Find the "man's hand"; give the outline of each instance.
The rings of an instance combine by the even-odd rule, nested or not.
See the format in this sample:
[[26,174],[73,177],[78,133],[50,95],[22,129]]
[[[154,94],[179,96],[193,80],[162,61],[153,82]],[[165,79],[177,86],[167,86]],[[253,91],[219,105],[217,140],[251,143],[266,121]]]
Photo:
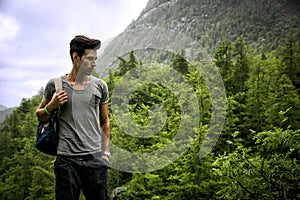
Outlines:
[[102,155],[102,158],[108,161],[109,163],[110,159],[107,155],[106,155]]
[[49,112],[53,112],[52,111],[57,109],[62,105],[68,101],[68,97],[66,92],[62,90],[62,91],[58,92],[60,93],[55,93],[52,97],[51,101],[48,103],[47,107],[49,111]]
[[45,112],[44,108],[47,106],[47,111],[51,113],[52,112],[57,109],[62,105],[68,101],[68,97],[65,91],[62,91],[56,94],[56,92],[52,97],[51,101],[50,102],[45,99],[42,99],[42,100],[39,107],[36,111],[36,116],[37,116],[39,121],[44,122],[48,120],[50,115],[49,114]]

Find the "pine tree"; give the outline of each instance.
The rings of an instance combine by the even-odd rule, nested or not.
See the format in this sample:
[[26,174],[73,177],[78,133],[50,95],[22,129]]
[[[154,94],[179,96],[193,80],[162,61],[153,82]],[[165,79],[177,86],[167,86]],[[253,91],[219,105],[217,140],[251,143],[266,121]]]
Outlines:
[[300,88],[300,41],[295,38],[297,37],[293,34],[289,34],[286,40],[286,44],[278,51],[280,51],[280,55],[284,69],[284,73],[286,74],[293,84],[297,90]]

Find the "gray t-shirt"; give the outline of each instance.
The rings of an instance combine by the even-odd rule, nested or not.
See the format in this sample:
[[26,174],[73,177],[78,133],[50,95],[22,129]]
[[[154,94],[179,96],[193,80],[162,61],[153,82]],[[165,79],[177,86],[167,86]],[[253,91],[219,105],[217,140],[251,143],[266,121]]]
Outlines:
[[[68,102],[60,107],[59,116],[59,125],[60,129],[59,134],[59,140],[57,152],[58,155],[76,156],[100,152],[101,152],[101,133],[99,117],[100,115],[100,105],[108,102],[108,89],[107,85],[104,81],[93,76],[90,76],[90,82],[84,90],[76,90],[72,87],[69,84],[66,80],[66,76],[61,76],[63,90],[68,94]],[[55,91],[53,79],[51,79],[46,85],[44,97],[46,100],[50,101]]]

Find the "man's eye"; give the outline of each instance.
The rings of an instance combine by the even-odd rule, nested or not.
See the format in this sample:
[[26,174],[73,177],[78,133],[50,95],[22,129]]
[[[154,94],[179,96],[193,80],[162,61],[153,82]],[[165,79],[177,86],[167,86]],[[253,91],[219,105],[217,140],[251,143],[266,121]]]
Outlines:
[[96,58],[91,57],[87,57],[87,60],[92,61],[96,60]]

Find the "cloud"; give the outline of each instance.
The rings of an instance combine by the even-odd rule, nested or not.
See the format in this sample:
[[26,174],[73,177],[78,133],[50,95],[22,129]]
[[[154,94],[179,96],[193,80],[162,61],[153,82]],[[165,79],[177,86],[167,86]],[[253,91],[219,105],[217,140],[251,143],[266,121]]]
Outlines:
[[12,18],[8,16],[5,16],[0,14],[0,41],[5,40],[10,40],[14,39],[18,32],[20,28],[17,22]]
[[130,24],[133,19],[138,17],[139,14],[146,5],[148,0],[89,0],[85,1],[79,0],[66,1],[56,0],[49,1],[31,0],[21,0],[7,1],[1,0],[0,19],[0,89],[3,93],[0,97],[0,104],[11,107],[18,105],[23,97],[29,98],[45,85],[50,78],[67,73],[71,70],[71,61],[69,55],[69,41],[76,35],[82,34],[99,39],[104,42],[120,33]]

